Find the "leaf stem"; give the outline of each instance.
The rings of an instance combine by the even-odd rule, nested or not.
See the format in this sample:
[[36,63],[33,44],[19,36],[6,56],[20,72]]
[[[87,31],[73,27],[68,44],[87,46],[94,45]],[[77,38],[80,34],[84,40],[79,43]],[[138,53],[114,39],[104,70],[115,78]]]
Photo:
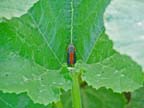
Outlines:
[[75,72],[72,73],[72,80],[73,80],[72,84],[73,82],[72,87],[72,98],[73,108],[82,108],[81,104],[81,100],[80,91],[79,82],[78,78],[79,74]]

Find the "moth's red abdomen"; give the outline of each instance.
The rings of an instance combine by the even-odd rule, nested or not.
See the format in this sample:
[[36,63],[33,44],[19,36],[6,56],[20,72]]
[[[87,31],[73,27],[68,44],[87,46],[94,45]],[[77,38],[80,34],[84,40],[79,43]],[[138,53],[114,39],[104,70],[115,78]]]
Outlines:
[[67,62],[68,66],[69,66],[73,67],[76,62],[76,50],[73,44],[71,44],[68,46],[67,55]]

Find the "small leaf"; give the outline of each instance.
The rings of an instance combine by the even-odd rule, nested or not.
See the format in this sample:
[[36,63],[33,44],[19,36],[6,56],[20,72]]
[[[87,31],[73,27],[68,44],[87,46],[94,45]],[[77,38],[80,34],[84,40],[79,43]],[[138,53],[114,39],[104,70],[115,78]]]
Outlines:
[[144,70],[144,49],[143,51],[144,43],[144,14],[142,14],[144,9],[144,1],[142,0],[112,0],[111,3],[106,10],[104,17],[106,29],[106,32],[109,36],[114,42],[114,48],[119,51],[123,54],[126,54],[133,58],[137,63],[141,65]]
[[0,3],[0,18],[12,19],[10,18],[15,17],[19,17],[25,14],[26,12],[27,14],[27,12],[34,4],[35,3],[39,1],[37,0],[1,0]]

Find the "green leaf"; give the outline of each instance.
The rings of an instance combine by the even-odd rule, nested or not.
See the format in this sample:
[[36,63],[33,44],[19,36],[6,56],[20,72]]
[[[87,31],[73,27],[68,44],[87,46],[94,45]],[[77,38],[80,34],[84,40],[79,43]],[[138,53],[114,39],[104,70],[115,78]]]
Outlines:
[[71,85],[70,81],[69,81],[64,78],[64,73],[68,70],[63,67],[62,69],[56,70],[49,70],[39,65],[34,62],[29,61],[29,60],[22,57],[15,53],[6,51],[1,49],[0,52],[0,89],[6,92],[14,92],[16,93],[27,92],[28,94],[34,102],[39,103],[45,104],[45,105],[54,101],[56,101],[60,98],[59,96],[61,93],[60,89],[62,88],[66,90],[68,90],[71,86]]
[[0,108],[52,108],[51,105],[47,106],[46,106],[39,104],[34,104],[30,99],[25,93],[16,95],[17,94],[11,93],[13,94],[5,93],[0,92]]
[[[19,18],[13,18],[12,20],[4,22],[0,24],[0,61],[0,69],[1,67],[0,74],[1,79],[0,82],[0,89],[6,92],[14,92],[18,93],[26,91],[33,101],[45,104],[55,101],[59,99],[60,92],[60,88],[68,89],[70,87],[70,83],[64,80],[68,79],[65,75],[61,75],[60,71],[62,67],[66,60],[66,49],[70,41],[70,35],[71,31],[70,30],[71,26],[74,26],[74,30],[72,31],[76,37],[80,36],[81,37],[82,35],[86,36],[86,34],[81,34],[84,32],[78,31],[84,27],[83,31],[88,28],[88,32],[93,31],[98,29],[97,34],[102,31],[104,31],[100,29],[104,26],[100,25],[103,22],[101,18],[105,7],[109,0],[105,2],[100,0],[98,1],[94,0],[90,2],[86,1],[79,2],[81,1],[74,2],[73,7],[71,8],[75,8],[75,13],[74,17],[78,15],[74,23],[77,21],[77,25],[85,15],[85,18],[91,9],[95,10],[84,20],[90,22],[88,26],[84,26],[84,22],[80,27],[76,28],[75,24],[70,24],[71,20],[70,1],[66,1],[62,0],[61,2],[48,0],[40,0],[34,7],[29,10],[27,14]],[[81,59],[80,53],[84,56],[88,52],[81,49],[82,46],[84,46],[86,38],[80,39],[74,40],[75,45],[77,42],[78,51],[79,53],[77,59]],[[94,40],[92,33],[88,33],[88,37],[91,34],[91,40]],[[41,73],[44,78],[42,82],[45,84],[41,84]],[[85,44],[85,48],[91,48],[94,42],[88,47]],[[87,6],[87,12],[82,10]],[[99,14],[97,12],[102,5]],[[96,18],[100,19],[100,24],[98,22]],[[94,8],[88,8],[87,5],[91,6]],[[98,26],[95,27],[95,22],[97,22]],[[83,40],[83,42],[81,44],[79,40]],[[94,37],[99,37],[96,34]],[[96,15],[93,19],[93,17],[96,13]],[[65,68],[64,71],[68,71]],[[86,57],[82,59],[85,60]],[[94,2],[96,5],[95,7]],[[75,39],[75,37],[72,38]]]
[[144,14],[142,14],[142,13],[144,9],[144,1],[142,0],[112,0],[111,3],[106,10],[104,18],[105,22],[106,30],[106,32],[114,42],[114,48],[124,54],[130,55],[129,56],[133,59],[139,64],[141,65],[144,70],[144,51],[142,50],[144,46]]
[[114,91],[119,92],[128,91],[132,91],[142,86],[143,84],[143,75],[141,67],[138,65],[128,57],[124,55],[121,55],[112,49],[112,42],[108,39],[107,35],[103,34],[98,40],[88,62],[92,64],[83,64],[83,70],[85,71],[82,76],[83,80],[87,81],[87,83],[97,89],[101,87],[112,88]]
[[[126,101],[123,95],[122,94],[114,93],[113,93],[111,89],[100,88],[99,90],[96,90],[90,87],[84,87],[86,88],[81,88],[81,95],[82,103],[83,107],[81,108],[115,108],[116,105],[117,107],[118,108],[124,108],[124,107],[126,103]],[[61,98],[62,98],[62,100],[63,108],[73,108],[71,107],[72,105],[72,101],[71,97],[70,92],[67,92],[63,94]]]
[[130,103],[129,103],[127,108],[144,108],[144,87],[141,88],[135,91],[131,94],[131,98]]
[[19,17],[26,13],[27,13],[27,12],[34,4],[35,3],[39,0],[1,0],[0,3],[0,18],[12,19],[10,18],[15,17]]

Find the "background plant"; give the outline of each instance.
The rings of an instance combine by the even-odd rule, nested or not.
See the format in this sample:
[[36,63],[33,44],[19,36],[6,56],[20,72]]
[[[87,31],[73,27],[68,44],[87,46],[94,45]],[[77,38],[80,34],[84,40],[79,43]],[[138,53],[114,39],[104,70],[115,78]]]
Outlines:
[[[106,8],[110,2],[110,0],[90,0],[92,1],[84,0],[65,0],[57,1],[59,0],[20,1],[18,2],[14,0],[11,1],[11,5],[9,5],[9,1],[6,0],[1,2],[0,11],[1,22],[0,25],[0,90],[2,91],[0,94],[0,106],[3,108],[18,108],[22,107],[24,108],[28,107],[33,108],[69,108],[71,105],[75,108],[80,108],[81,106],[84,108],[115,108],[116,106],[119,108],[129,107],[140,108],[136,105],[144,105],[142,104],[137,104],[136,98],[141,100],[137,102],[142,102],[143,96],[139,95],[143,90],[142,85],[143,87],[143,76],[142,67],[129,57],[121,54],[113,49],[113,43],[108,37],[105,32],[103,17]],[[66,51],[67,47],[70,42],[70,39],[72,39],[77,51],[77,62],[71,74],[66,64]],[[122,92],[131,92],[139,88],[140,89],[132,93],[132,97],[128,104],[129,98],[127,101]],[[74,101],[75,96],[79,97],[78,100]],[[80,97],[79,91],[81,95]]]

